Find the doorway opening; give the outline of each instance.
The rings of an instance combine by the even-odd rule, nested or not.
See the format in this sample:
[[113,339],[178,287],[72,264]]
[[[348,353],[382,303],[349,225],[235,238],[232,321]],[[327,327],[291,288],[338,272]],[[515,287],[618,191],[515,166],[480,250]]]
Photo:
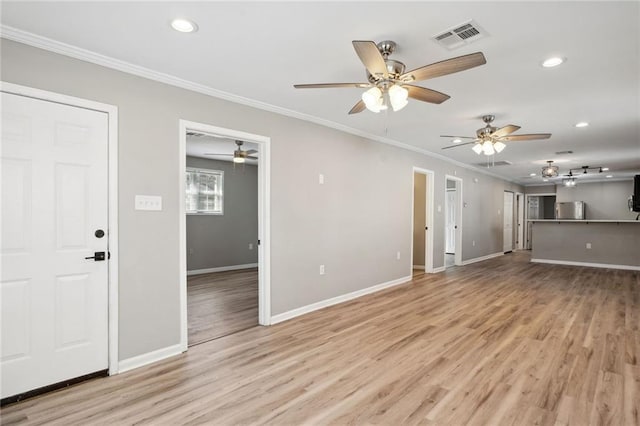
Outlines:
[[430,273],[434,273],[433,260],[433,220],[434,174],[432,171],[413,167],[412,192],[413,192],[412,203],[412,226],[411,257],[412,261],[411,274]]
[[444,264],[445,268],[462,265],[462,221],[461,217],[462,213],[462,179],[452,176],[447,175],[445,179],[445,206],[444,210],[445,216],[445,228],[444,233],[445,237]]
[[269,138],[262,136],[180,120],[180,241],[181,275],[180,289],[181,305],[181,343],[182,349],[259,325],[270,324],[269,294],[268,181]]
[[515,205],[516,212],[516,216],[515,214],[517,224],[515,232],[516,237],[515,246],[517,250],[524,250],[524,229],[525,231],[524,220],[525,215],[524,208],[525,202],[523,193],[516,193],[516,207]]
[[503,251],[505,254],[513,251],[514,231],[513,223],[514,213],[514,193],[510,191],[504,191],[503,221]]
[[525,200],[526,207],[525,211],[526,215],[525,224],[525,243],[524,247],[527,251],[532,249],[532,222],[529,220],[540,219],[555,219],[555,210],[556,194],[550,193],[542,193],[540,194],[525,194],[526,202]]

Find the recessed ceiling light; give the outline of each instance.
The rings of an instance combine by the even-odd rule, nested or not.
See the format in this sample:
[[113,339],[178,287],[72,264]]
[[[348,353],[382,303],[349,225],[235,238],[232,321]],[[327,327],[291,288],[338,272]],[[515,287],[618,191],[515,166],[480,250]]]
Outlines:
[[547,182],[550,180],[546,178],[545,179],[544,177],[543,182]]
[[462,141],[461,139],[457,138],[456,138],[451,141],[454,143],[461,143]]
[[580,128],[589,126],[589,123],[587,122],[579,122],[575,124],[575,127]]
[[196,24],[192,21],[182,18],[175,18],[171,23],[172,28],[177,31],[187,33],[195,32],[198,28]]
[[532,177],[536,176],[536,173],[530,173],[529,177],[530,176]]
[[542,66],[546,68],[556,67],[557,66],[561,64],[565,61],[565,59],[561,57],[552,57],[543,61]]
[[612,175],[607,175],[606,178],[611,178],[614,176]]
[[605,167],[600,169],[603,171],[609,171],[609,168],[607,167]]

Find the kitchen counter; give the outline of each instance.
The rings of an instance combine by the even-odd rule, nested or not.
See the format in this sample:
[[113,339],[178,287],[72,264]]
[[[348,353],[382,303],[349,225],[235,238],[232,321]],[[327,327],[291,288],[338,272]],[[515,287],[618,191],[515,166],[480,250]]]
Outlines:
[[640,221],[632,220],[569,220],[547,219],[535,219],[530,221],[532,228],[532,262],[590,266],[607,268],[640,270],[640,225]]

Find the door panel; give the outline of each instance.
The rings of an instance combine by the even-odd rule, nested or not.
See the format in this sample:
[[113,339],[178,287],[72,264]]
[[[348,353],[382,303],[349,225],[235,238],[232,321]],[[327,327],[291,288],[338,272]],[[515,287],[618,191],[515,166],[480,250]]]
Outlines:
[[508,192],[504,191],[504,201],[503,218],[504,222],[503,233],[503,251],[508,252],[513,250],[513,206],[514,196],[513,192]]
[[445,249],[446,253],[455,253],[456,249],[455,245],[456,235],[456,206],[457,202],[456,191],[452,191],[448,190],[446,193],[446,247]]
[[108,287],[107,262],[87,259],[97,251],[108,251],[107,238],[99,239],[94,236],[95,229],[107,229],[108,190],[107,177],[108,118],[105,113],[9,94],[2,93],[2,222],[0,292],[2,303],[1,344],[2,394],[4,398],[108,368]]

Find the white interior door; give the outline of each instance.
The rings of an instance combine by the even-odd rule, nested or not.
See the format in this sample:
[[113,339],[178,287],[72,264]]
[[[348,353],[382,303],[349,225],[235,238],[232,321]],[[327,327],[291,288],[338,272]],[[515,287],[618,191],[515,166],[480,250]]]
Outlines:
[[445,249],[446,253],[456,253],[456,243],[455,245],[456,237],[456,212],[457,202],[456,191],[447,190],[446,195],[446,203],[445,207],[446,211],[446,247]]
[[513,250],[513,210],[514,196],[513,192],[504,191],[504,203],[503,216],[504,220],[503,241],[504,239],[503,250],[505,252],[509,252]]
[[[108,368],[108,275],[107,262],[87,258],[108,250],[107,226],[108,222],[108,118],[106,113],[10,94],[2,93],[1,171],[2,227],[0,250],[2,269],[0,277],[1,317],[1,397],[5,398]],[[106,234],[99,238],[101,229]]]

